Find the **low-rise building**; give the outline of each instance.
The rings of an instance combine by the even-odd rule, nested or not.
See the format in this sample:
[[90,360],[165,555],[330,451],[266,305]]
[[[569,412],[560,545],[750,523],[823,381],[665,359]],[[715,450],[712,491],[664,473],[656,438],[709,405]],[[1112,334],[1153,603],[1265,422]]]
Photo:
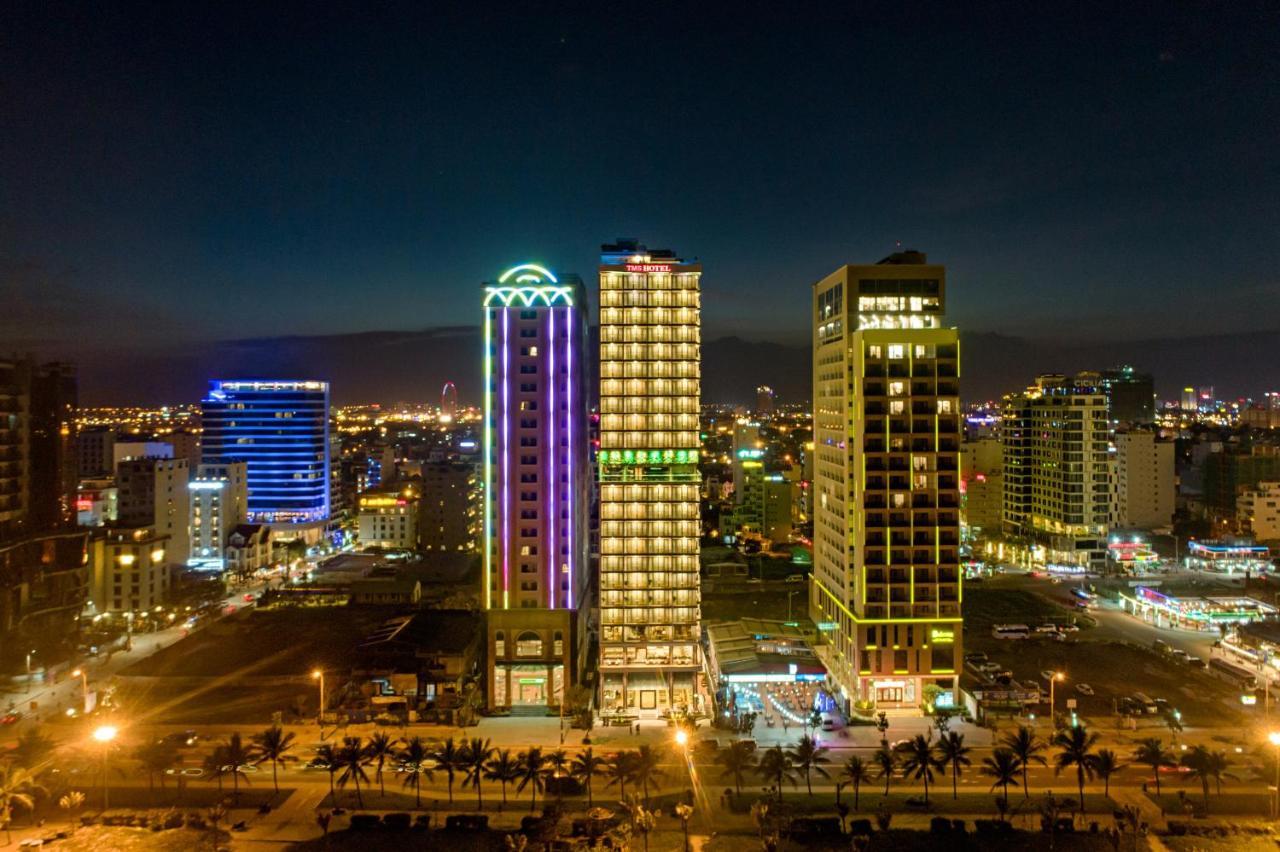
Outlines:
[[360,545],[365,548],[373,547],[391,550],[414,550],[418,547],[419,531],[419,499],[412,489],[397,489],[391,490],[368,491],[359,497],[358,532]]
[[240,577],[248,577],[271,565],[271,535],[270,526],[263,524],[240,524],[230,532],[224,551],[224,569],[226,573]]
[[[462,724],[473,720],[482,702],[482,692],[469,686],[475,684],[481,658],[484,617],[479,613],[460,610],[424,610],[388,620],[356,647],[357,662],[354,674],[359,681],[399,684],[404,707],[418,718],[450,724]],[[376,697],[387,698],[386,688],[381,688]]]
[[421,601],[421,582],[412,578],[390,577],[373,577],[352,582],[350,586],[350,603],[357,605],[398,606],[415,606]]
[[1237,517],[1243,530],[1260,542],[1280,541],[1280,482],[1260,482],[1256,488],[1243,491],[1237,501]]
[[118,491],[113,477],[100,477],[81,480],[78,486],[75,507],[78,527],[99,527],[115,523],[118,519]]
[[91,569],[91,598],[97,613],[137,612],[149,610],[166,602],[170,587],[169,561],[166,555],[167,537],[158,533],[153,525],[139,527],[107,529],[92,536],[89,547],[89,562]]

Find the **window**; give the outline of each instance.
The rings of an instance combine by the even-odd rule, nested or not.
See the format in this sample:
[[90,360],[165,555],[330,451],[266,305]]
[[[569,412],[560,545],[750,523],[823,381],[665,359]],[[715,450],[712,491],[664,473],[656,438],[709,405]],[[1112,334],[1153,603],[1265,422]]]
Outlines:
[[542,654],[542,648],[543,644],[541,639],[535,632],[527,631],[518,636],[516,642],[516,657],[540,657]]
[[898,344],[888,346],[888,357],[891,359],[901,359],[905,357],[905,346]]
[[563,656],[563,633],[557,630],[553,635],[553,652],[555,656]]
[[879,345],[870,345],[867,350],[867,358],[878,359],[883,357],[882,352],[882,347]]
[[495,634],[495,656],[500,657],[505,656],[506,652],[505,647],[505,635],[504,631],[497,631]]
[[953,409],[952,400],[946,399],[941,399],[937,401],[937,410],[939,414],[949,414],[953,413]]
[[905,389],[905,383],[900,381],[896,381],[894,382],[890,382],[888,386],[888,394],[891,396],[903,396]]
[[892,415],[899,415],[904,413],[905,407],[904,401],[900,400],[894,400],[889,403],[889,413]]

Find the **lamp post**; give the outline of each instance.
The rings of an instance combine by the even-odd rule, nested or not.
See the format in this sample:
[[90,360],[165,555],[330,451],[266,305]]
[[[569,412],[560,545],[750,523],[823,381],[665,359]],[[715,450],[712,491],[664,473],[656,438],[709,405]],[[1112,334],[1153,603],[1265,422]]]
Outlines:
[[71,675],[80,677],[82,681],[82,712],[88,712],[88,701],[87,672],[81,668],[77,668],[71,672]]
[[103,725],[93,731],[93,739],[102,744],[103,752],[103,812],[107,810],[109,806],[108,775],[108,762],[111,742],[118,736],[118,728],[112,725]]
[[26,655],[25,659],[26,681],[26,691],[28,694],[31,690],[31,679],[32,667],[31,669],[32,656],[36,654],[36,650],[32,649]]
[[319,690],[319,703],[318,722],[320,729],[321,742],[324,738],[323,727],[323,718],[325,707],[325,690],[324,671],[316,669],[312,673],[312,678],[318,680]]
[[793,596],[801,590],[793,590],[788,592],[788,614],[787,621],[792,621],[792,604]]
[[1272,731],[1268,736],[1268,740],[1276,748],[1276,755],[1275,784],[1272,789],[1272,810],[1273,818],[1277,813],[1277,805],[1280,804],[1280,731]]
[[1051,692],[1050,699],[1050,713],[1051,731],[1056,731],[1056,695],[1055,688],[1057,682],[1065,680],[1065,674],[1059,671],[1055,671],[1050,681],[1050,688]]

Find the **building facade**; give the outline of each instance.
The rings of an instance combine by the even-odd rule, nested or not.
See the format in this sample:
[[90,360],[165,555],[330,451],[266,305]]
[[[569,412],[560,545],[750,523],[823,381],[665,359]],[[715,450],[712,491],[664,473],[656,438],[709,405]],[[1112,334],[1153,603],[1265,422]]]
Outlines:
[[230,531],[247,520],[248,486],[247,464],[241,461],[220,463],[199,464],[188,484],[191,545],[187,566],[200,570],[220,571],[224,569],[224,551]]
[[248,515],[251,522],[272,524],[288,534],[291,527],[312,526],[321,529],[330,516],[330,432],[328,426],[329,384],[321,381],[238,381],[214,380],[202,405],[202,460],[206,463],[246,462],[248,479]]
[[958,389],[959,347],[957,330],[941,326],[945,305],[945,270],[917,252],[899,252],[874,265],[845,266],[813,285],[814,440],[814,567],[809,612],[829,641],[818,649],[846,706],[855,701],[885,709],[917,707],[926,701],[926,688],[933,686],[942,702],[956,701],[962,648],[961,611],[959,455],[961,430]]
[[481,535],[482,482],[475,464],[468,462],[432,462],[421,466],[421,498],[419,502],[419,546],[426,552],[473,552],[478,549]]
[[651,250],[633,241],[603,246],[599,273],[600,311],[600,441],[597,459],[600,488],[600,707],[645,716],[703,708],[705,697],[701,688],[699,541],[700,537],[700,263],[684,261],[668,250]]
[[488,707],[545,712],[548,706],[560,706],[567,690],[579,680],[578,613],[586,605],[588,492],[586,354],[587,306],[585,289],[580,279],[528,264],[514,267],[483,287],[483,320],[485,345],[483,466],[484,498],[483,602],[486,613],[489,670],[486,678]]
[[412,489],[391,488],[368,491],[360,496],[358,502],[358,537],[362,548],[372,547],[395,550],[417,550],[419,534],[419,499]]
[[0,669],[12,665],[28,651],[37,650],[36,665],[44,658],[44,648],[56,648],[75,636],[79,617],[88,596],[89,584],[85,557],[87,534],[76,529],[76,383],[74,370],[64,363],[40,364],[28,359],[0,359]]
[[998,537],[1002,530],[1003,504],[1003,444],[995,437],[986,436],[963,442],[961,446],[961,477],[963,485],[962,502],[963,509],[962,518],[971,538]]
[[117,519],[122,526],[131,527],[151,526],[157,535],[165,539],[165,554],[176,565],[186,566],[190,555],[190,520],[189,469],[186,459],[160,458],[133,458],[120,463],[117,469]]
[[225,572],[234,576],[247,577],[271,566],[271,528],[264,524],[240,524],[230,531],[224,551]]
[[1267,543],[1280,542],[1280,482],[1260,482],[1257,487],[1243,491],[1238,499],[1237,508],[1237,515],[1242,532],[1252,535],[1257,541]]
[[1153,377],[1149,374],[1137,372],[1132,366],[1125,365],[1101,372],[1101,384],[1104,392],[1108,398],[1110,417],[1113,422],[1133,424],[1145,424],[1155,422],[1155,394]]
[[1082,373],[1073,378],[1053,374],[1040,376],[1026,392],[1005,396],[1002,413],[1002,438],[1004,442],[1004,534],[1026,541],[1030,564],[1042,567],[1056,565],[1104,570],[1115,473],[1110,450],[1112,437],[1107,399],[1097,373]]
[[1173,441],[1161,440],[1152,430],[1136,430],[1119,431],[1115,436],[1116,502],[1113,524],[1119,528],[1152,530],[1170,527],[1176,506],[1175,449]]
[[97,613],[136,613],[148,611],[167,602],[170,586],[169,558],[165,549],[167,539],[151,526],[139,526],[130,528],[110,529],[95,533],[90,543],[90,563],[92,567],[92,600]]

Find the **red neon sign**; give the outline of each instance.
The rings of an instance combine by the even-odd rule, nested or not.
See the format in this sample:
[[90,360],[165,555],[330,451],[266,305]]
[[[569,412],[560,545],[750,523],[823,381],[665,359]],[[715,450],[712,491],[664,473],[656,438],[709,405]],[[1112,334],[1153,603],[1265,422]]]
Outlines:
[[625,268],[627,272],[648,273],[668,273],[672,271],[672,266],[668,264],[627,264]]

